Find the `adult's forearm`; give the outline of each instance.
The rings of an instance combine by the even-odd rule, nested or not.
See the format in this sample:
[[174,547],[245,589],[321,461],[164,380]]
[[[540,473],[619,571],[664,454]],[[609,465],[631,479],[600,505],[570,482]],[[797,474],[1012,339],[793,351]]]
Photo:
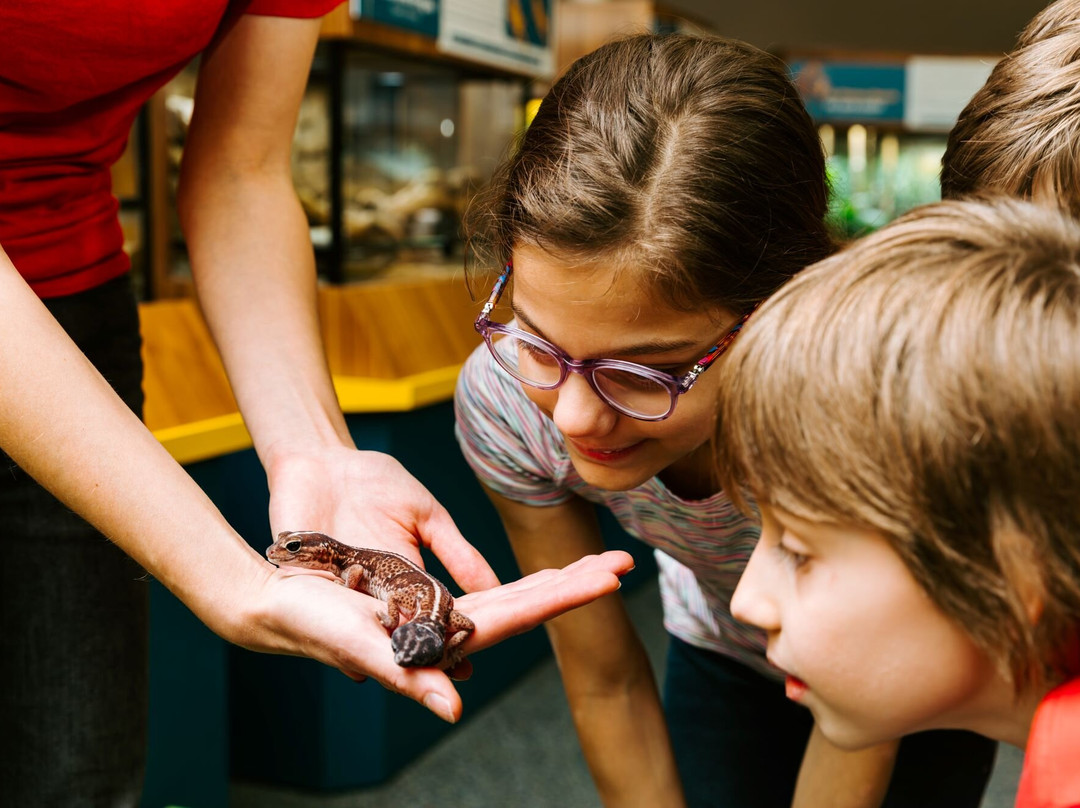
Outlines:
[[17,463],[73,510],[87,519],[181,598],[215,630],[228,636],[233,630],[232,614],[224,605],[239,594],[236,589],[257,581],[271,569],[229,527],[210,501],[137,419],[67,336],[0,251],[0,299],[5,314],[0,320],[0,444]]
[[196,105],[186,143],[178,194],[178,212],[187,241],[197,293],[255,446],[266,466],[279,446],[351,446],[327,367],[318,324],[314,256],[306,220],[292,185],[290,161],[292,138],[319,30],[318,21],[245,15],[202,56]]
[[190,177],[194,189],[184,217],[195,281],[202,309],[223,359],[234,392],[259,455],[265,464],[277,446],[292,444],[350,444],[326,362],[318,321],[314,260],[306,221],[287,178],[251,170],[231,175],[223,165],[212,177]]

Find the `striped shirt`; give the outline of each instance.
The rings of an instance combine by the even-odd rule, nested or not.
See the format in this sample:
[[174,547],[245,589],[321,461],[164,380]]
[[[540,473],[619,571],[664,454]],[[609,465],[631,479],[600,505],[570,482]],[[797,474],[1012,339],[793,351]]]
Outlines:
[[704,500],[686,501],[672,493],[657,476],[630,491],[608,491],[586,484],[575,471],[558,428],[526,396],[519,383],[498,367],[483,344],[474,351],[462,370],[455,393],[456,436],[466,459],[485,486],[511,500],[540,508],[563,503],[575,495],[610,509],[626,532],[654,548],[659,568],[665,627],[671,634],[692,645],[725,654],[775,679],[778,673],[764,661],[764,633],[736,621],[730,613],[730,599],[759,535],[759,524],[741,515],[722,491]]

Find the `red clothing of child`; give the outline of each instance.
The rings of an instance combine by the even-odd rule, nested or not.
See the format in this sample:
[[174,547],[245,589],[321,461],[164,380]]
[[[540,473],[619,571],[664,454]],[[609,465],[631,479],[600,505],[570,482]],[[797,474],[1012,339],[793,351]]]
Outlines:
[[132,123],[142,104],[210,43],[227,14],[251,13],[271,16],[314,17],[323,15],[342,0],[219,0],[6,0],[0,4],[0,245],[39,297],[53,297],[85,291],[128,271],[117,214],[119,202],[112,194],[110,168],[124,150]]
[[1063,685],[1050,692],[1037,709],[1026,748],[1024,765],[1017,795],[1016,808],[1078,808],[1080,804],[1080,677]]

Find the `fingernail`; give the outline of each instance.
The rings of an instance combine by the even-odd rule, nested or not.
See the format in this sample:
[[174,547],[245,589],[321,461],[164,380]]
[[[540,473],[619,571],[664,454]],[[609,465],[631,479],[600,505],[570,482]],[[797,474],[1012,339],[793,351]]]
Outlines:
[[425,707],[438,716],[449,723],[455,723],[455,721],[449,702],[439,694],[435,693],[429,693],[424,698],[423,703]]

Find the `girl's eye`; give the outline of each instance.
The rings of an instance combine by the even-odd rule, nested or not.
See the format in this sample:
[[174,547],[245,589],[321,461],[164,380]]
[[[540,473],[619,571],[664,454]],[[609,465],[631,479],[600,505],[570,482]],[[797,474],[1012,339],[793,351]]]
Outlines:
[[676,364],[645,364],[644,366],[648,367],[653,370],[661,372],[673,376],[680,377],[686,374],[694,365],[693,361]]
[[548,364],[557,364],[557,359],[546,351],[536,346],[522,340],[518,342],[519,350],[530,360],[536,362],[542,362]]
[[644,391],[651,392],[657,389],[666,390],[660,383],[648,376],[642,374],[619,370],[603,369],[596,372],[605,379],[605,387],[613,387],[628,390]]

